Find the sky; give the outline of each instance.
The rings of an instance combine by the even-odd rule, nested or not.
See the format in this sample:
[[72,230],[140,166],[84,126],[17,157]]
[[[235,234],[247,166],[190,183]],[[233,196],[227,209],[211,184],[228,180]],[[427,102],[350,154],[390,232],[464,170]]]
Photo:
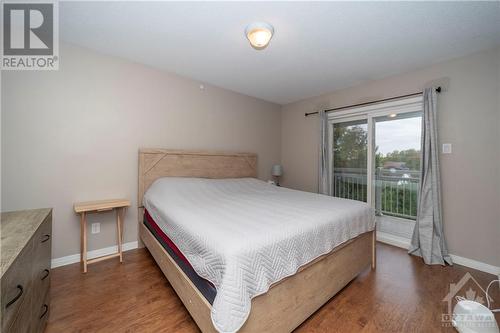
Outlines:
[[395,150],[399,150],[399,151],[413,148],[420,151],[421,129],[421,117],[413,117],[415,118],[398,119],[389,121],[377,122],[376,124],[375,139],[375,143],[378,148],[378,152],[384,153],[384,155]]

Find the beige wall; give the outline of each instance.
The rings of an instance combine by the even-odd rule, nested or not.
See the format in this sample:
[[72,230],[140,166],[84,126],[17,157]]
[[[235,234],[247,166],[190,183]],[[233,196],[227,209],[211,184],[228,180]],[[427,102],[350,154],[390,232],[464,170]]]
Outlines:
[[[271,165],[280,161],[280,106],[208,85],[201,91],[197,82],[113,57],[104,56],[88,50],[62,44],[60,70],[51,72],[2,72],[2,211],[42,207],[54,207],[53,258],[79,253],[79,234],[78,219],[72,211],[74,201],[119,197],[126,197],[132,200],[134,207],[127,212],[125,227],[125,242],[136,241],[137,152],[139,147],[160,147],[184,149],[209,149],[256,152],[259,158],[259,178],[268,179]],[[100,234],[90,235],[89,250],[115,245],[115,231],[111,214],[107,213],[90,219],[103,221]]]
[[[128,211],[125,229],[125,242],[136,241],[137,148],[142,147],[162,147],[192,149],[213,149],[255,152],[259,154],[259,178],[268,179],[270,166],[281,159],[285,169],[284,185],[308,191],[317,191],[317,116],[305,118],[302,113],[413,92],[434,81],[446,88],[439,101],[439,128],[441,141],[453,143],[453,155],[442,155],[445,232],[451,253],[500,266],[500,130],[500,49],[487,51],[433,66],[429,68],[368,83],[284,106],[280,109],[277,105],[208,85],[201,91],[198,82],[70,45],[61,45],[61,69],[56,72],[2,72],[1,170],[2,174],[2,211],[49,206],[54,207],[54,258],[79,253],[79,237],[78,220],[71,209],[74,201],[126,196],[132,199],[134,208]],[[103,222],[100,234],[90,236],[90,250],[114,245],[114,230],[110,213],[91,218]]]
[[304,113],[318,110],[385,98],[419,91],[431,82],[442,85],[445,90],[439,97],[438,121],[440,141],[453,144],[453,153],[449,155],[441,155],[444,221],[446,235],[451,253],[490,264],[500,266],[500,105],[500,49],[494,49],[435,65],[428,68],[367,83],[321,96],[286,105],[282,109],[282,163],[285,170],[283,185],[312,192],[317,190],[318,130],[318,118],[314,116],[305,118]]

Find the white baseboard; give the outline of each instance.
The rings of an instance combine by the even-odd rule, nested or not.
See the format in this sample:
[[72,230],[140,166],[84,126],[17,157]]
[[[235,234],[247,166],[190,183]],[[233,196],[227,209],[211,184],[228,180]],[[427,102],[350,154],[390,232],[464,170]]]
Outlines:
[[[58,258],[51,259],[51,268],[54,268],[71,264],[80,262],[80,253],[76,254]],[[87,252],[87,258],[90,259],[95,258],[106,255],[112,254],[117,252],[117,245],[90,251]],[[135,241],[122,244],[122,251],[126,251],[138,248],[138,241]]]
[[478,261],[471,259],[451,254],[450,255],[454,263],[481,271],[489,273],[498,276],[500,276],[500,267],[499,267]]
[[[500,267],[495,266],[475,260],[451,254],[450,256],[455,264],[464,266],[484,272],[492,274],[500,277]],[[398,247],[408,250],[410,244],[410,240],[408,239],[396,236],[383,232],[377,231],[377,241]]]
[[[451,254],[450,255],[454,263],[481,271],[500,276],[500,267],[492,265],[475,260]],[[410,247],[410,240],[405,238],[396,236],[383,232],[377,231],[377,241],[402,248],[406,250]],[[80,253],[73,255],[52,259],[51,266],[53,268],[80,262]],[[88,258],[90,259],[114,253],[117,251],[117,246],[113,246],[91,251],[88,252]],[[138,248],[138,241],[134,241],[132,242],[124,243],[122,246],[123,251],[126,251]]]
[[377,231],[377,241],[391,245],[398,247],[403,248],[407,250],[410,246],[410,240],[402,237],[397,236],[387,233],[379,231]]

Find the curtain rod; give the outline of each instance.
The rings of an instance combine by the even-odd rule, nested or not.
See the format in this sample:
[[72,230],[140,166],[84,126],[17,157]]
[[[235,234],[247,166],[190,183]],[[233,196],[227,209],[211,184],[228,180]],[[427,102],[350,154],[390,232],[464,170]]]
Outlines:
[[[408,94],[384,99],[368,102],[356,104],[325,110],[325,112],[330,112],[348,108],[364,106],[383,102],[404,98],[421,95],[423,94],[422,92],[418,92],[416,93]],[[305,113],[305,117],[320,113],[318,111],[314,112]],[[435,90],[438,94],[442,91],[441,87],[437,87]]]

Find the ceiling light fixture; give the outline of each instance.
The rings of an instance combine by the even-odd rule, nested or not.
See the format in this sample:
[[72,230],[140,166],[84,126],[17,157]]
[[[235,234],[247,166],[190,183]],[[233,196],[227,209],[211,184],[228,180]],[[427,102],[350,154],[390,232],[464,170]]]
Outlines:
[[274,33],[274,28],[270,24],[263,22],[256,22],[246,26],[245,33],[250,43],[255,49],[260,50],[266,48]]
[[394,113],[393,113],[389,115],[390,118],[394,118],[398,115]]

